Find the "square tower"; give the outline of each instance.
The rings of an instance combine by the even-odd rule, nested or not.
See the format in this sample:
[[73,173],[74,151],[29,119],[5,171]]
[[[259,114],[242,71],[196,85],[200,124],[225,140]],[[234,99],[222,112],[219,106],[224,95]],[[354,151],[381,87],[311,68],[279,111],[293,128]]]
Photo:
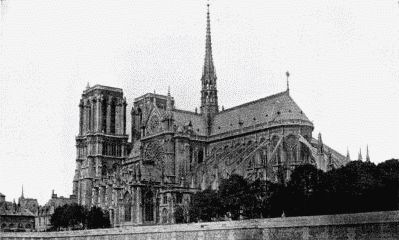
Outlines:
[[83,93],[79,106],[80,112],[79,133],[76,137],[76,146],[77,150],[76,167],[73,183],[73,193],[77,198],[78,204],[89,206],[94,205],[98,205],[101,199],[99,192],[106,190],[97,184],[100,180],[113,174],[125,158],[127,154],[127,147],[128,135],[126,135],[126,99],[124,98],[122,89],[98,85],[86,89]]

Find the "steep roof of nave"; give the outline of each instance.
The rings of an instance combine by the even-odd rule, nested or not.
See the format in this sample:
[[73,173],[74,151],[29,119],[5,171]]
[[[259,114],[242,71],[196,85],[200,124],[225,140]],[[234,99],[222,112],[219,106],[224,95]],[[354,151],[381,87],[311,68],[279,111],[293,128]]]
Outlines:
[[214,135],[236,130],[245,127],[253,126],[258,124],[271,123],[274,121],[289,120],[301,120],[311,123],[305,114],[290,96],[288,91],[284,91],[270,96],[227,109],[216,115],[212,124],[211,135]]
[[173,109],[173,114],[174,120],[177,126],[184,126],[188,124],[191,120],[192,127],[195,134],[205,136],[206,134],[206,125],[203,116],[194,112],[187,111],[178,109]]

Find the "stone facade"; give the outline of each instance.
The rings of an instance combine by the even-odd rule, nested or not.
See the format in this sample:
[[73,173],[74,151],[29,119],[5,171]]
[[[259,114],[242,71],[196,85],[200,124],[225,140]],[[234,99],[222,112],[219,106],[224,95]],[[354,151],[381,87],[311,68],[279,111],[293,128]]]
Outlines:
[[231,108],[219,110],[216,82],[217,78],[213,61],[212,52],[209,9],[207,19],[205,60],[201,80],[201,102],[200,111],[185,111],[175,107],[174,100],[169,91],[167,95],[149,93],[135,99],[131,111],[131,143],[126,132],[126,102],[121,89],[96,85],[88,88],[83,92],[80,104],[80,127],[76,141],[77,153],[75,177],[73,181],[73,194],[77,196],[77,203],[88,206],[96,205],[109,210],[112,226],[174,223],[174,212],[178,206],[186,210],[192,193],[208,188],[217,189],[222,178],[227,178],[232,174],[239,174],[250,179],[262,179],[277,182],[287,182],[294,167],[303,164],[312,164],[325,171],[345,164],[348,159],[324,144],[320,134],[316,140],[312,136],[314,126],[290,95],[289,90]]

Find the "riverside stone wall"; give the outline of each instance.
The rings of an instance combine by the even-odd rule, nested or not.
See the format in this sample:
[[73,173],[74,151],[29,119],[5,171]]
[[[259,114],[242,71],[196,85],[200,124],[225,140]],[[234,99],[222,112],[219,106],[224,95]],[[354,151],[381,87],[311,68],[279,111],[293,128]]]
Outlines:
[[128,226],[110,229],[58,232],[36,233],[37,232],[23,233],[0,233],[0,240],[45,239],[70,240],[74,239],[85,240],[105,240],[112,239],[125,240],[129,239],[140,240],[178,240],[187,239],[206,240],[217,239],[225,240],[252,239],[275,240],[288,240],[297,239],[301,240],[338,239],[391,239],[389,240],[399,239],[399,211],[390,211],[386,212],[380,212],[351,214],[280,218],[204,223],[147,226]]

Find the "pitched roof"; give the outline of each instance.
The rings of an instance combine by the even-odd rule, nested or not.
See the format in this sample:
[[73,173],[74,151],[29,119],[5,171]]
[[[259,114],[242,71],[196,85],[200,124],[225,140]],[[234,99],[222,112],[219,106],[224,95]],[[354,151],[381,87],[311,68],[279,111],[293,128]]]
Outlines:
[[177,126],[184,126],[188,125],[190,121],[191,121],[194,133],[198,135],[202,135],[202,136],[206,135],[206,127],[204,119],[201,115],[194,112],[187,111],[183,110],[175,109],[174,108],[173,113],[174,120]]
[[223,111],[216,115],[213,121],[211,135],[214,135],[231,131],[246,127],[253,126],[258,124],[271,123],[274,121],[289,120],[300,120],[309,122],[311,125],[310,121],[290,96],[288,91],[279,93],[263,98],[237,106]]
[[5,197],[5,195],[1,193],[0,192],[0,196]]

